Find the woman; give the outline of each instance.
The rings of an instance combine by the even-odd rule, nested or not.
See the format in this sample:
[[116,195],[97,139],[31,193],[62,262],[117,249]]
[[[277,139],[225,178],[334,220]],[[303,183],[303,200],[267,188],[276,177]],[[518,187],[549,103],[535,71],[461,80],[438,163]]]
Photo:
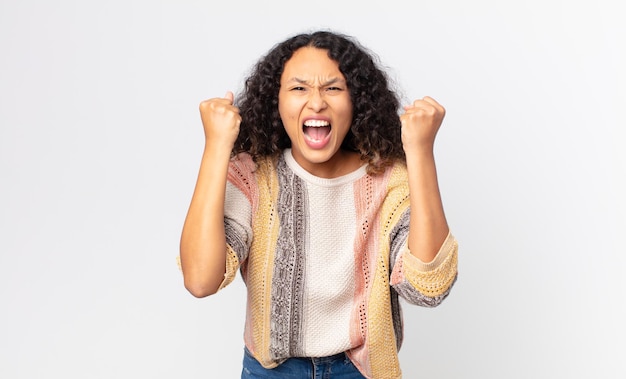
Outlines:
[[210,296],[231,282],[239,269],[249,292],[244,338],[245,350],[242,378],[304,377],[379,378],[401,378],[397,353],[402,342],[402,323],[399,296],[416,305],[437,306],[448,294],[457,276],[457,244],[448,227],[439,191],[433,151],[435,137],[446,110],[429,96],[413,101],[399,117],[399,101],[371,54],[350,37],[326,31],[297,35],[275,46],[258,62],[236,104],[232,93],[202,102],[200,108],[205,135],[205,148],[196,187],[182,232],[180,257],[186,288],[196,297]]

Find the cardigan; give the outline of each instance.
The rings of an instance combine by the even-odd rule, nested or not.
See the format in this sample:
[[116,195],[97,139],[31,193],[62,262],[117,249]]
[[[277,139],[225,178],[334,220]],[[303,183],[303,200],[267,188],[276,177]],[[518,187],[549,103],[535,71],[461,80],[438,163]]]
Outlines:
[[230,284],[239,270],[247,288],[247,298],[244,340],[246,347],[265,368],[274,368],[288,358],[298,356],[316,356],[317,352],[332,354],[345,350],[348,357],[366,378],[402,378],[397,354],[402,344],[403,323],[399,297],[413,304],[430,307],[438,305],[447,297],[457,277],[458,244],[450,233],[432,262],[424,263],[410,253],[407,246],[410,210],[407,174],[405,164],[397,163],[375,176],[366,174],[365,166],[345,176],[329,179],[315,177],[300,167],[287,149],[275,160],[265,158],[255,163],[247,153],[240,154],[232,159],[229,166],[225,206],[225,227],[227,246],[226,274],[219,290]]

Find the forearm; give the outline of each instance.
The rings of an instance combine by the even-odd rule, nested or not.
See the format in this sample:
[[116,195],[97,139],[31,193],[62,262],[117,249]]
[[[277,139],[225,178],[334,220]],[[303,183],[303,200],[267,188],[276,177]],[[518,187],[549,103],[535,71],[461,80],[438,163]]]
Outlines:
[[207,296],[216,292],[224,278],[226,267],[226,246],[224,226],[224,202],[230,150],[223,147],[207,144],[202,159],[196,185],[187,216],[184,223],[180,245],[181,264],[184,277],[185,286],[194,296],[201,297]]
[[411,253],[425,263],[432,262],[448,234],[449,230],[444,211],[439,188],[434,155],[431,149],[406,152],[411,211],[409,235],[409,249]]

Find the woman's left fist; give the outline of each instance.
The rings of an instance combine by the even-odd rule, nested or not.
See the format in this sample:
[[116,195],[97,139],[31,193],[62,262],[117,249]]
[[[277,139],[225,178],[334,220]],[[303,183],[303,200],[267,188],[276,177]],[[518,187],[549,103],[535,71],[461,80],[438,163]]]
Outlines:
[[445,115],[445,110],[443,106],[430,97],[427,96],[422,99],[415,100],[411,105],[404,106],[405,113],[400,116],[402,131],[401,133],[403,146],[406,153],[408,149],[433,149],[435,138]]

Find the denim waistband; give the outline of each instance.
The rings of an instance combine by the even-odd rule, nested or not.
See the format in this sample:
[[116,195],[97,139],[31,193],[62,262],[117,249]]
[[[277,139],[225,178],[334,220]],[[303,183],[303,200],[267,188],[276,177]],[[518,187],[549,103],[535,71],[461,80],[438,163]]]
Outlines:
[[[328,356],[316,357],[292,357],[288,359],[302,360],[320,364],[331,363],[340,360],[348,359],[348,358],[345,352],[341,352],[336,354]],[[253,356],[247,347],[244,346],[244,352],[250,356]]]
[[329,356],[317,357],[295,357],[291,359],[298,359],[310,361],[314,363],[315,364],[328,364],[337,361],[341,360],[345,360],[347,357],[345,353],[346,352],[342,352],[337,354]]

